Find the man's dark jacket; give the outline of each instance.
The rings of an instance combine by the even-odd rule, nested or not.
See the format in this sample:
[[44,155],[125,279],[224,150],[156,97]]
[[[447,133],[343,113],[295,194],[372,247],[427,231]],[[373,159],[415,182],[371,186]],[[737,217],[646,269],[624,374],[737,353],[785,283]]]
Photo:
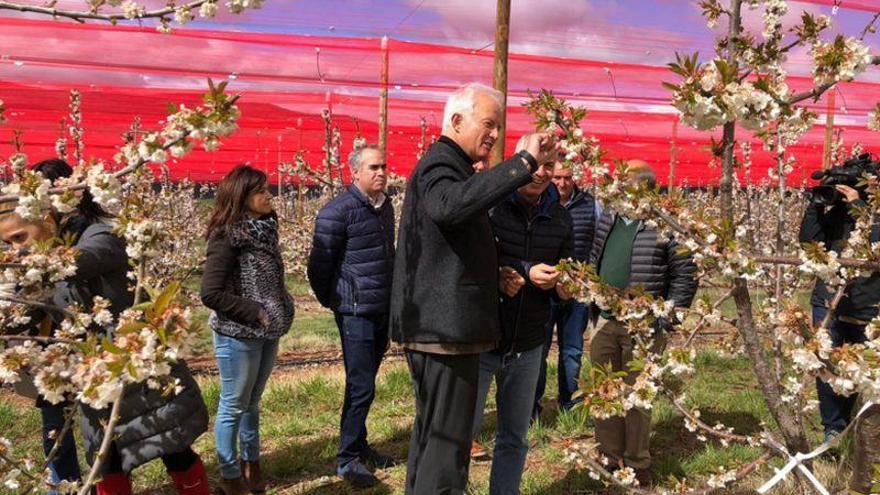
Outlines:
[[308,264],[308,279],[319,303],[337,313],[348,315],[387,315],[389,310],[394,254],[394,212],[390,199],[386,199],[380,208],[373,207],[366,196],[355,185],[351,185],[345,192],[332,200],[319,211],[316,221],[313,242]]
[[501,336],[498,314],[498,260],[488,211],[518,188],[531,180],[530,170],[519,157],[514,157],[476,175],[471,160],[455,142],[444,136],[431,146],[415,168],[408,182],[401,218],[393,278],[390,322],[393,339],[400,343],[488,344],[499,341]]
[[[674,302],[675,307],[689,307],[695,295],[698,285],[695,277],[696,267],[690,255],[679,253],[679,245],[674,238],[661,236],[655,228],[648,227],[642,222],[633,242],[630,279],[630,286],[642,285],[647,293],[665,300]],[[605,210],[597,225],[594,243],[590,261],[598,269],[603,255],[607,239],[619,216],[613,211]],[[665,330],[669,328],[668,322],[662,321],[659,326]]]
[[571,200],[565,206],[572,218],[574,235],[574,247],[572,255],[575,260],[588,262],[592,248],[595,235],[595,231],[597,222],[596,213],[596,205],[595,198],[589,193],[575,186]]
[[[502,337],[498,352],[522,352],[544,345],[547,336],[546,327],[550,317],[551,298],[556,297],[555,289],[543,290],[529,282],[529,271],[533,265],[543,263],[554,266],[562,259],[571,257],[574,243],[571,216],[559,202],[559,196],[555,187],[551,185],[541,197],[540,202],[534,207],[527,206],[516,193],[490,211],[490,217],[498,248],[499,265],[514,268],[527,282],[513,298],[501,295],[500,309],[501,313]],[[529,213],[529,208],[535,209],[533,213]]]
[[[811,203],[807,208],[800,227],[799,242],[823,242],[826,247],[840,253],[844,246],[844,240],[848,238],[855,225],[855,219],[849,214],[847,205],[840,204],[829,208]],[[880,302],[880,273],[873,272],[868,276],[856,278],[851,281],[836,309],[836,314],[868,322],[877,315]],[[833,297],[823,280],[817,280],[811,299],[811,305],[825,307]],[[872,243],[880,241],[880,223],[875,222],[872,226],[869,239]]]

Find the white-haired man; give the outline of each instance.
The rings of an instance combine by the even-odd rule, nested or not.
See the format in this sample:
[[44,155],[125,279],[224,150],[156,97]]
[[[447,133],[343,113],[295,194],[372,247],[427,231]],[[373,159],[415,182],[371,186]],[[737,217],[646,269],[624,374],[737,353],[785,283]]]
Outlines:
[[406,494],[462,494],[467,483],[473,421],[477,397],[480,353],[494,349],[501,338],[498,308],[498,259],[488,210],[522,186],[529,183],[540,162],[544,162],[551,147],[549,136],[537,133],[528,139],[525,150],[492,168],[475,175],[473,164],[487,158],[499,135],[503,95],[490,87],[474,83],[463,86],[450,96],[445,106],[442,136],[416,165],[408,183],[399,232],[391,299],[391,329],[393,339],[404,345],[416,396],[416,413],[407,465]]

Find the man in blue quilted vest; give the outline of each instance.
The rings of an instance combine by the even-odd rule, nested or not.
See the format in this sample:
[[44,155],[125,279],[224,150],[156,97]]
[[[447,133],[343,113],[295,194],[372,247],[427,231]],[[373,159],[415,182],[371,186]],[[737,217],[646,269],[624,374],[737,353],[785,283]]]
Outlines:
[[368,145],[352,152],[349,159],[352,175],[352,183],[347,190],[324,206],[317,216],[313,244],[308,265],[308,278],[318,301],[333,312],[340,332],[346,377],[345,394],[340,423],[340,445],[337,457],[337,473],[357,488],[364,488],[377,484],[378,480],[367,467],[386,468],[392,460],[372,449],[367,442],[366,418],[375,395],[375,380],[380,364],[389,342],[388,321],[392,275],[394,263],[394,213],[392,205],[384,190],[387,182],[386,165],[380,147]]

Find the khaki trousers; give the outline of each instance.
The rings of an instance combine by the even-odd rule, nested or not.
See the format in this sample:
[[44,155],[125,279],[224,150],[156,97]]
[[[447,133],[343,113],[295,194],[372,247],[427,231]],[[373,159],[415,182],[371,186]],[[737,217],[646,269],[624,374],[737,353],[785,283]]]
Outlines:
[[[603,454],[616,464],[622,460],[625,466],[635,469],[645,469],[650,467],[651,461],[649,450],[649,442],[651,430],[651,411],[640,408],[633,408],[628,411],[625,417],[617,417],[595,421],[595,437]],[[617,321],[600,318],[589,333],[590,359],[594,365],[612,365],[614,371],[622,371],[633,358],[634,343],[625,326]],[[659,333],[655,336],[652,351],[658,353],[662,352],[666,344],[666,334]],[[634,384],[639,373],[631,373],[624,379],[627,384]]]

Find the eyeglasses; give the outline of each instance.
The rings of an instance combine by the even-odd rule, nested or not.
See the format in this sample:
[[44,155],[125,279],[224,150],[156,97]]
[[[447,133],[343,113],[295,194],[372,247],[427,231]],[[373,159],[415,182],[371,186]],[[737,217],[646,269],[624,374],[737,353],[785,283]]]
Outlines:
[[379,163],[377,164],[372,164],[366,165],[366,168],[371,171],[386,170],[387,168],[387,164],[385,163]]

